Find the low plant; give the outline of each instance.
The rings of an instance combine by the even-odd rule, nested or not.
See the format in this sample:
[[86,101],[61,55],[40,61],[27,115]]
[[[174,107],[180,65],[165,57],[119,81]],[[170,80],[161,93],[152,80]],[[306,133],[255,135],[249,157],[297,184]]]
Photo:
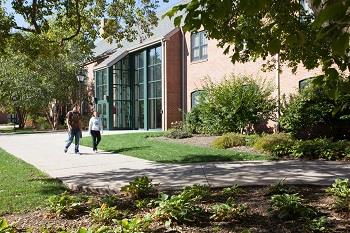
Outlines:
[[0,233],[15,233],[16,231],[16,229],[12,226],[10,225],[6,219],[2,218],[0,218]]
[[193,202],[188,200],[181,195],[175,195],[170,197],[166,194],[162,194],[159,202],[158,200],[158,206],[155,212],[155,217],[166,221],[166,225],[170,225],[174,221],[180,223],[189,223],[194,222],[199,219],[200,219],[204,212],[202,208],[195,206]]
[[279,133],[277,134],[266,134],[256,139],[256,140],[253,146],[257,149],[260,150],[267,152],[271,152],[278,146],[292,146],[294,143],[294,141],[290,135],[285,133]]
[[156,195],[157,191],[151,179],[146,176],[141,176],[143,177],[137,177],[127,185],[123,186],[121,189],[121,191],[129,195],[133,198],[136,199],[140,199],[148,197],[152,197]]
[[114,221],[112,220],[120,219],[124,218],[126,213],[122,213],[122,212],[117,210],[116,207],[109,207],[105,204],[101,204],[103,205],[99,208],[92,209],[90,213],[90,216],[94,222],[101,223],[110,224]]
[[151,215],[148,214],[141,218],[142,217],[137,217],[130,219],[125,219],[118,221],[118,225],[114,232],[117,233],[138,233],[147,232],[152,222],[152,218]]
[[286,194],[290,194],[294,193],[294,190],[289,186],[284,183],[285,179],[281,179],[275,184],[269,186],[267,191],[267,195],[272,196],[270,195]]
[[339,210],[340,211],[350,211],[350,193],[349,180],[347,179],[341,179],[337,178],[333,184],[332,185],[332,186],[326,189],[326,192],[331,194],[334,198],[335,200],[333,205],[335,209]]
[[230,187],[224,188],[222,191],[223,195],[227,197],[235,197],[242,192],[242,189],[236,184]]
[[273,195],[271,198],[271,204],[272,210],[274,210],[279,218],[284,219],[289,219],[308,218],[312,218],[316,216],[316,212],[311,208],[307,206],[306,206],[302,203],[302,199],[297,195],[299,194],[282,194],[278,195]]
[[196,184],[194,185],[185,187],[183,191],[179,194],[184,200],[191,201],[197,201],[205,199],[209,197],[210,197],[210,187],[207,185],[200,185]]
[[136,208],[141,209],[146,208],[150,208],[155,207],[156,201],[156,200],[148,198],[144,198],[146,199],[135,200],[135,204]]
[[180,128],[182,129],[171,129],[167,131],[164,135],[166,137],[174,139],[179,139],[188,138],[192,137],[192,135],[188,130],[184,129]]
[[315,218],[309,221],[308,223],[308,227],[307,227],[311,232],[318,233],[324,233],[329,231],[328,224],[329,221],[327,217],[325,216],[320,216],[322,217]]
[[77,232],[75,233],[113,233],[115,232],[111,227],[107,226],[99,226],[95,227],[87,228],[83,227],[79,228]]
[[114,195],[105,195],[107,196],[103,196],[101,199],[101,203],[104,204],[105,204],[110,207],[116,206],[118,205],[120,200],[118,196]]
[[246,145],[246,141],[244,135],[240,134],[232,133],[227,133],[229,134],[225,134],[215,139],[212,143],[212,145],[214,148],[223,149]]
[[88,198],[85,196],[79,196],[69,195],[68,191],[61,194],[49,197],[48,201],[49,203],[49,209],[53,212],[57,214],[58,216],[62,216],[68,218],[76,217],[77,216],[82,214],[87,211],[89,207],[87,204]]
[[211,212],[213,213],[210,218],[216,221],[230,221],[240,219],[246,216],[247,214],[247,206],[243,204],[237,204],[233,202],[235,201],[227,201],[227,203],[216,204],[211,207]]
[[35,119],[35,123],[36,123],[35,125],[38,130],[46,130],[51,128],[51,126],[47,119],[44,117],[37,117],[39,118]]

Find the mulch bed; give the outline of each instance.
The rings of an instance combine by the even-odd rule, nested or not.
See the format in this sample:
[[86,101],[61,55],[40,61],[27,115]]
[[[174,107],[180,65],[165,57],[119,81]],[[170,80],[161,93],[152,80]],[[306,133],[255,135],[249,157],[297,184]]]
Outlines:
[[[235,232],[276,232],[280,233],[305,232],[304,225],[306,223],[299,220],[281,220],[269,210],[270,206],[270,198],[267,194],[268,186],[251,186],[249,187],[242,187],[243,191],[237,199],[238,203],[245,203],[248,207],[248,216],[242,219],[229,222],[204,221],[186,225],[175,225],[171,231],[165,228],[163,222],[155,222],[151,232],[184,232],[189,233],[218,232],[222,233]],[[22,233],[26,229],[32,229],[32,232],[40,232],[43,227],[52,229],[52,232],[57,232],[59,228],[66,229],[70,229],[74,231],[82,226],[88,227],[93,225],[93,221],[89,217],[88,213],[73,219],[67,219],[58,217],[47,210],[43,209],[21,214],[8,214],[3,216],[10,222],[14,224]],[[338,213],[330,208],[333,202],[332,198],[325,193],[325,187],[317,186],[291,186],[304,199],[304,203],[316,208],[330,220],[329,229],[333,232],[350,232],[350,213]],[[199,204],[205,209],[214,204],[224,202],[225,198],[222,196],[221,189],[212,189],[211,198]],[[154,209],[147,208],[140,210],[136,209],[132,201],[126,197],[122,197],[128,205],[131,212],[129,217],[154,211]],[[124,204],[120,209],[126,209]]]

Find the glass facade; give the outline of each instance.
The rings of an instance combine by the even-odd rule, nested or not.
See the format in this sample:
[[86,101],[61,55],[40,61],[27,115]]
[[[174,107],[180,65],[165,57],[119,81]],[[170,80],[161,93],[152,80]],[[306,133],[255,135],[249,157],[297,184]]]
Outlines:
[[[95,78],[97,105],[97,109],[106,119],[104,123],[108,128],[119,129],[158,129],[162,128],[162,74],[161,70],[162,64],[162,58],[161,45],[149,48],[130,54],[117,62],[111,67],[95,72]],[[109,98],[108,93],[112,93]]]

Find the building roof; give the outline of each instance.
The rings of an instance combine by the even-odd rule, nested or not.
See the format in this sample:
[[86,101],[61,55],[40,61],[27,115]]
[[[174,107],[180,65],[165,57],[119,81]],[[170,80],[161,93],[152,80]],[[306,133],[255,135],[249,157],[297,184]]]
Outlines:
[[114,43],[110,44],[104,40],[102,40],[96,44],[96,48],[93,51],[95,58],[102,57],[106,56],[107,58],[100,63],[94,68],[95,70],[105,68],[110,66],[127,55],[130,51],[134,51],[159,42],[163,39],[170,35],[175,31],[180,30],[175,27],[172,21],[167,17],[162,18],[159,16],[158,26],[157,26],[152,29],[153,35],[150,37],[143,40],[144,41],[137,40],[130,42],[125,40],[121,42],[121,46],[122,47],[118,48],[118,44]]

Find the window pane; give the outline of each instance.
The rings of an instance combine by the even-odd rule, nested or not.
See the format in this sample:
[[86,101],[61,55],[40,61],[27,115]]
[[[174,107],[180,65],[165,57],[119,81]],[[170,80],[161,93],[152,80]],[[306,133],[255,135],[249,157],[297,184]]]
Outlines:
[[150,49],[149,52],[149,65],[153,65],[154,64],[155,56],[155,49]]
[[198,48],[194,48],[196,49],[193,49],[192,53],[193,51],[193,60],[198,60],[200,57],[200,49]]
[[155,51],[155,62],[156,64],[160,64],[161,62],[161,47],[157,47]]
[[156,87],[155,85],[156,91],[155,89],[156,95],[156,97],[161,97],[162,95],[162,93],[161,82],[157,82],[155,83]]
[[201,47],[202,54],[201,59],[203,59],[207,58],[207,46],[206,45]]
[[191,35],[193,36],[192,45],[193,47],[197,47],[200,46],[200,36],[198,33],[196,34]]
[[156,65],[154,68],[154,80],[161,80],[161,65]]
[[144,99],[144,86],[145,85],[141,84],[139,86],[139,99]]

